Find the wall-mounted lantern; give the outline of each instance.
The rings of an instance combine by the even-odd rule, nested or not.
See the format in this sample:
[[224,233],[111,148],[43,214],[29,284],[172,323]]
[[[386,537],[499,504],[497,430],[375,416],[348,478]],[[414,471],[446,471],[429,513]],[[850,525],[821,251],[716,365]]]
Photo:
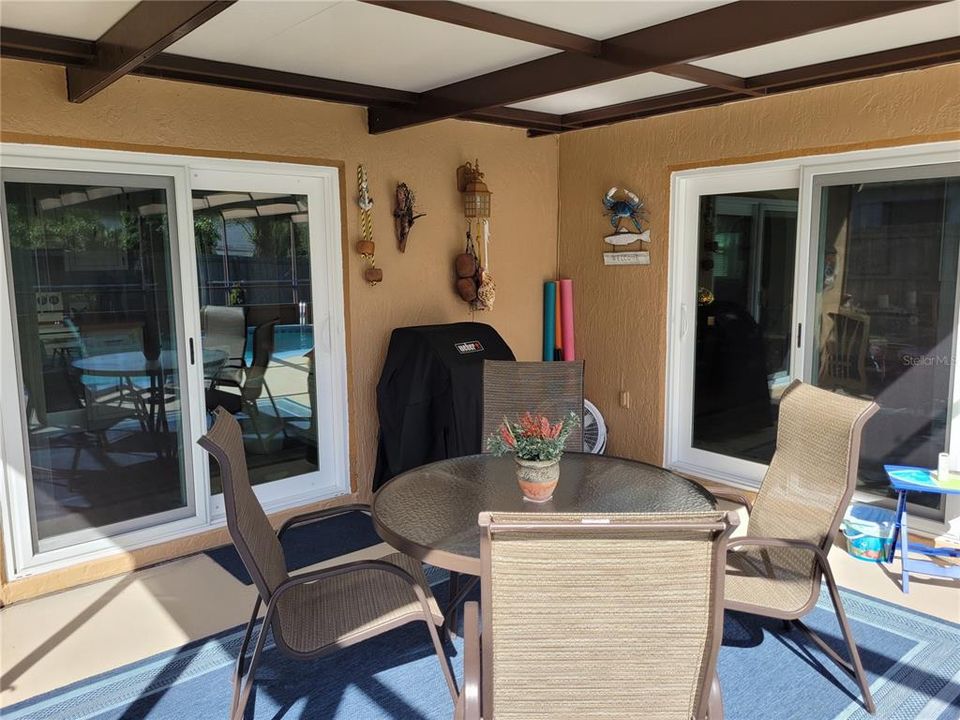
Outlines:
[[472,164],[468,162],[457,169],[458,189],[463,194],[464,214],[466,218],[489,218],[491,214],[491,198],[492,194],[487,186],[483,181],[484,175],[480,170],[478,160]]

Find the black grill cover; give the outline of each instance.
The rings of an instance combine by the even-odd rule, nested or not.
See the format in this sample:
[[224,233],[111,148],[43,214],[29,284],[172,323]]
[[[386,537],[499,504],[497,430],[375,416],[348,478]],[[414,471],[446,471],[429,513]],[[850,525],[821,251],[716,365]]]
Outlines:
[[484,360],[515,360],[514,354],[495,329],[486,324],[467,322],[450,324],[400,328],[393,330],[377,392],[377,399],[380,430],[377,464],[373,481],[374,490],[399,473],[436,460],[478,453],[481,449],[482,415],[482,364]]

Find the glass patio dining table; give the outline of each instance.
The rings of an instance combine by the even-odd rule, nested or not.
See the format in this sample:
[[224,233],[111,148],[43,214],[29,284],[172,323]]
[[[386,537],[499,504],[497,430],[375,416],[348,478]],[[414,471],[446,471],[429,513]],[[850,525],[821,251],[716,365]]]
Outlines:
[[516,480],[516,465],[512,458],[483,454],[443,460],[408,471],[392,479],[379,490],[371,504],[374,527],[383,540],[398,550],[429,564],[460,574],[478,577],[480,573],[480,532],[477,515],[483,511],[550,513],[700,512],[715,509],[716,501],[711,493],[698,484],[655,466],[619,458],[581,453],[566,453],[561,460],[560,480],[552,499],[544,503],[533,503],[523,499]]

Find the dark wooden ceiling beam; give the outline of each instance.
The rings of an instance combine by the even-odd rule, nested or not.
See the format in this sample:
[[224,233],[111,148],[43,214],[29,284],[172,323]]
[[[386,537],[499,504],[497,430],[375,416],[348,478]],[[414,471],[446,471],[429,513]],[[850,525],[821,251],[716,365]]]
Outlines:
[[69,65],[67,69],[68,98],[72,102],[83,102],[159,54],[166,48],[230,6],[236,0],[165,0],[160,2],[144,0],[136,5],[96,41],[93,62],[84,66]]
[[379,133],[455,116],[485,108],[510,104],[675,65],[883,16],[932,4],[926,0],[890,0],[878,3],[867,0],[812,0],[781,2],[762,0],[743,0],[621,35],[604,41],[601,57],[564,52],[444,86],[424,93],[416,107],[400,110],[379,110],[370,113],[370,132]]
[[[821,63],[747,78],[746,82],[750,89],[772,94],[934,65],[960,61],[960,36],[946,39]],[[607,106],[561,116],[561,124],[565,130],[579,129],[745,99],[748,95],[734,91],[725,92],[715,88],[701,88],[693,90]],[[537,136],[548,132],[543,129],[536,129]]]
[[[444,0],[360,0],[365,3],[494,34],[565,51],[597,57],[602,54],[603,41],[574,34],[474,7]],[[743,78],[687,64],[676,64],[658,68],[661,74],[722,88],[741,91],[754,95],[762,95],[762,91],[747,89]],[[626,64],[631,67],[636,60],[630,57]]]
[[444,0],[360,0],[365,3],[455,25],[573,53],[599,56],[601,49],[601,41],[471,6]]
[[381,107],[395,107],[412,106],[418,99],[418,93],[339,80],[177,55],[162,53],[135,70],[133,74],[190,82],[336,102]]
[[661,67],[657,69],[657,73],[691,81],[713,87],[755,96],[763,95],[765,91],[761,88],[748,88],[745,78],[690,64],[678,64]]
[[95,57],[95,46],[93,42],[44,33],[0,26],[0,55],[12,58],[67,65],[92,62]]
[[946,63],[960,60],[960,36],[821,63],[755,76],[747,79],[748,88],[770,92],[797,89],[846,80]]

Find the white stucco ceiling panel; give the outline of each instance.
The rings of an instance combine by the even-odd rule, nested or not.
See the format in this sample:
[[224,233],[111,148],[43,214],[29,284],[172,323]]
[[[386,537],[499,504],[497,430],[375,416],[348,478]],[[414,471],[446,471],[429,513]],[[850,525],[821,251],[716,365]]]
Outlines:
[[550,113],[565,114],[600,107],[702,87],[700,84],[655,73],[645,73],[523,102],[510,106],[517,108]]
[[137,0],[87,0],[83,1],[45,0],[1,0],[0,5],[0,25],[7,27],[89,40],[95,40],[99,37],[137,4]]
[[649,0],[630,2],[610,0],[466,0],[462,3],[507,16],[600,40],[664,22],[726,4],[732,0]]
[[355,2],[304,3],[246,0],[235,4],[169,48],[171,53],[418,92],[555,53],[552,49],[383,8]]
[[960,35],[960,0],[952,1],[790,39],[699,61],[694,64],[723,72],[747,77],[937,40]]

